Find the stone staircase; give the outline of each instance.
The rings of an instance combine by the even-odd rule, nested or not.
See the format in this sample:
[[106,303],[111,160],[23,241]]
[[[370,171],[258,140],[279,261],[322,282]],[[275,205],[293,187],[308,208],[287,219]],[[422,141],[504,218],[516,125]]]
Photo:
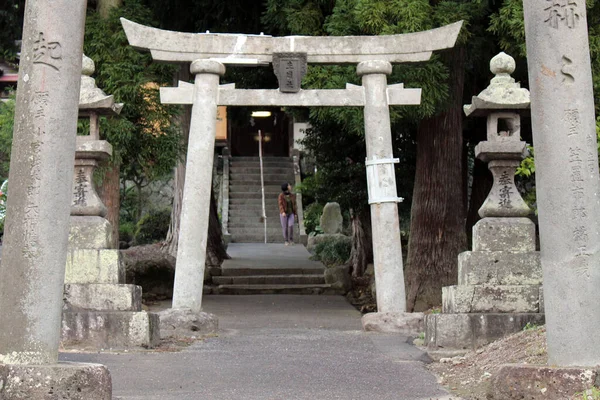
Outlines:
[[330,285],[325,283],[324,266],[319,262],[310,260],[310,255],[304,246],[299,245],[291,246],[285,246],[279,243],[230,243],[228,250],[231,259],[225,260],[221,269],[221,276],[212,276],[212,286],[207,289],[206,294],[231,294],[240,295],[263,294],[337,294],[336,290]]
[[[229,203],[229,223],[228,228],[232,242],[245,243],[264,243],[264,226],[261,220],[262,208],[260,167],[259,157],[234,157],[231,159],[230,174]],[[294,184],[294,170],[292,158],[284,157],[263,157],[265,188],[265,202],[267,221],[267,242],[272,243],[282,243],[283,239],[279,216],[277,199],[281,189],[281,184],[287,182]],[[297,226],[294,231],[294,239],[298,243],[299,233]]]

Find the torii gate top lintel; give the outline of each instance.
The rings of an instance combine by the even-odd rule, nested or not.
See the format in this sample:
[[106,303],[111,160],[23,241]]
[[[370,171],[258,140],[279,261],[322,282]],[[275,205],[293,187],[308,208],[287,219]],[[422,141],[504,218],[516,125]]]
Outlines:
[[425,61],[429,59],[433,51],[450,48],[454,46],[463,23],[462,21],[426,31],[394,35],[368,36],[296,36],[276,37],[265,35],[190,33],[168,31],[146,26],[121,18],[129,43],[137,49],[149,50],[156,61],[179,63],[189,63],[201,59],[215,59],[224,64],[235,65],[262,65],[272,63],[273,53],[307,53],[307,63],[338,64],[355,64],[363,61],[380,60],[396,63]]

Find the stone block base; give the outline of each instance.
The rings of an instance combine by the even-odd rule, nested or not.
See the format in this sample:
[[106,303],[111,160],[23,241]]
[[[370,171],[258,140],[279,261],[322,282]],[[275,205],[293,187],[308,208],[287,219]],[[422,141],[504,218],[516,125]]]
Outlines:
[[152,348],[158,345],[160,341],[159,314],[143,312],[95,311],[85,311],[81,312],[63,312],[62,323],[62,333],[61,342],[64,347],[75,347],[87,349],[100,349],[137,347]]
[[160,332],[162,338],[171,337],[188,337],[197,336],[215,333],[218,331],[218,320],[215,315],[204,312],[194,312],[188,309],[167,309],[159,313],[160,321]]
[[544,314],[535,313],[515,314],[497,314],[472,313],[468,314],[430,314],[425,316],[425,343],[429,350],[450,349],[475,349],[514,333],[519,332],[528,324],[543,325],[545,321]]
[[474,225],[473,230],[473,251],[503,251],[519,253],[532,252],[536,251],[536,244],[535,225],[529,218],[504,218],[488,217],[481,220]]
[[468,251],[459,254],[458,259],[458,285],[479,285],[483,284],[496,285],[542,285],[542,272],[539,252],[521,253],[513,253],[504,251],[482,252],[474,252]]
[[63,310],[72,312],[83,311],[142,311],[142,287],[133,285],[100,284],[66,284],[64,288],[63,306]]
[[499,400],[524,399],[536,400],[541,399],[550,400],[572,399],[574,394],[584,392],[594,386],[599,376],[599,370],[592,368],[568,368],[528,365],[505,365],[493,376],[487,399]]
[[97,216],[71,216],[70,221],[69,249],[80,249],[84,248],[93,249],[106,249],[110,248],[112,237],[112,226],[105,218]]
[[66,363],[39,366],[25,365],[0,364],[0,399],[13,400],[51,400],[58,399],[81,400],[112,400],[112,385],[110,373],[105,366],[94,364]]
[[70,249],[67,255],[67,261],[65,277],[65,283],[106,283],[117,284],[125,282],[125,268],[124,263],[120,260],[119,250],[107,249],[100,250],[92,249]]
[[483,285],[464,285],[460,286],[455,286],[443,287],[442,292],[442,313],[446,314],[465,313],[538,313],[540,310],[540,286],[536,285],[505,285],[501,286]]
[[370,331],[386,333],[398,333],[410,336],[417,336],[424,331],[424,313],[388,313],[376,312],[365,314],[362,318],[362,326],[365,331]]

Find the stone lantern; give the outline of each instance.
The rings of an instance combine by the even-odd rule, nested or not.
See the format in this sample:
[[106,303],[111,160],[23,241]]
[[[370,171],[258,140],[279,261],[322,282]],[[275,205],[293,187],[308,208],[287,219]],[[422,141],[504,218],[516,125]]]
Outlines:
[[517,168],[528,153],[526,144],[520,137],[521,113],[527,110],[530,104],[529,91],[521,87],[511,76],[515,69],[515,59],[502,52],[490,61],[490,70],[495,76],[488,87],[463,108],[467,116],[487,117],[487,140],[478,144],[475,149],[476,157],[487,163],[493,177],[493,186],[479,213],[482,218],[473,228],[473,243],[472,250],[460,254],[458,260],[458,285],[442,288],[442,313],[426,316],[426,342],[429,350],[467,349],[479,347],[509,334],[520,331],[526,324],[544,324],[543,301],[541,288],[542,278],[540,256],[536,249],[535,224],[527,217],[532,212],[523,200],[514,183],[514,176]]
[[112,225],[105,219],[107,209],[96,192],[93,181],[93,176],[99,162],[106,160],[112,155],[112,146],[106,141],[99,139],[99,116],[117,116],[124,105],[114,103],[113,96],[108,96],[97,87],[93,78],[94,62],[84,55],[82,72],[79,111],[80,118],[90,118],[90,134],[83,136],[77,136],[69,244],[65,280],[62,329],[62,345],[75,345],[91,349],[121,348],[142,346],[151,347],[157,344],[160,338],[158,315],[141,310],[142,287],[125,284],[125,267],[120,257],[119,250],[111,248]]

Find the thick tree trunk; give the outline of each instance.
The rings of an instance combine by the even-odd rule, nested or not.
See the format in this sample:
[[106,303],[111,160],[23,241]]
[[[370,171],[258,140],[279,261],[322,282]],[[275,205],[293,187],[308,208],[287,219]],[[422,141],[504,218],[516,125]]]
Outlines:
[[118,7],[122,6],[122,0],[96,0],[96,9],[101,16],[103,18],[107,18],[110,12],[111,8]]
[[467,242],[470,248],[470,244],[472,240],[472,228],[481,218],[478,213],[479,209],[483,204],[489,193],[492,187],[493,183],[492,175],[488,168],[487,163],[481,161],[476,159],[474,163],[472,188],[467,215],[466,224]]
[[422,311],[441,304],[441,288],[457,282],[457,255],[466,248],[465,220],[466,214],[466,200],[464,194],[462,112],[465,52],[464,48],[456,48],[445,54],[451,72],[449,109],[434,117],[422,121],[419,127],[417,137],[417,150],[416,173],[411,214],[411,226],[406,269],[407,293],[407,310],[412,311]]
[[371,230],[369,210],[368,209],[361,212],[356,212],[351,209],[352,237],[352,247],[350,259],[350,264],[352,268],[352,275],[355,277],[362,277],[367,268],[367,265],[373,261],[373,255]]
[[[178,238],[183,197],[183,189],[185,184],[186,162],[185,154],[178,164],[175,170],[174,191],[174,196],[171,216],[171,220],[165,244],[163,249],[172,257],[176,257],[178,245]],[[191,106],[183,106],[183,112],[180,114],[178,124],[181,128],[182,140],[186,149],[188,141],[191,117]],[[183,64],[175,75],[174,80],[174,86],[177,86],[177,81],[190,81],[189,64]]]
[[117,164],[108,164],[102,183],[97,190],[100,198],[108,210],[106,218],[110,223],[112,227],[112,236],[111,247],[117,249],[119,248],[119,227],[120,205],[120,166]]

